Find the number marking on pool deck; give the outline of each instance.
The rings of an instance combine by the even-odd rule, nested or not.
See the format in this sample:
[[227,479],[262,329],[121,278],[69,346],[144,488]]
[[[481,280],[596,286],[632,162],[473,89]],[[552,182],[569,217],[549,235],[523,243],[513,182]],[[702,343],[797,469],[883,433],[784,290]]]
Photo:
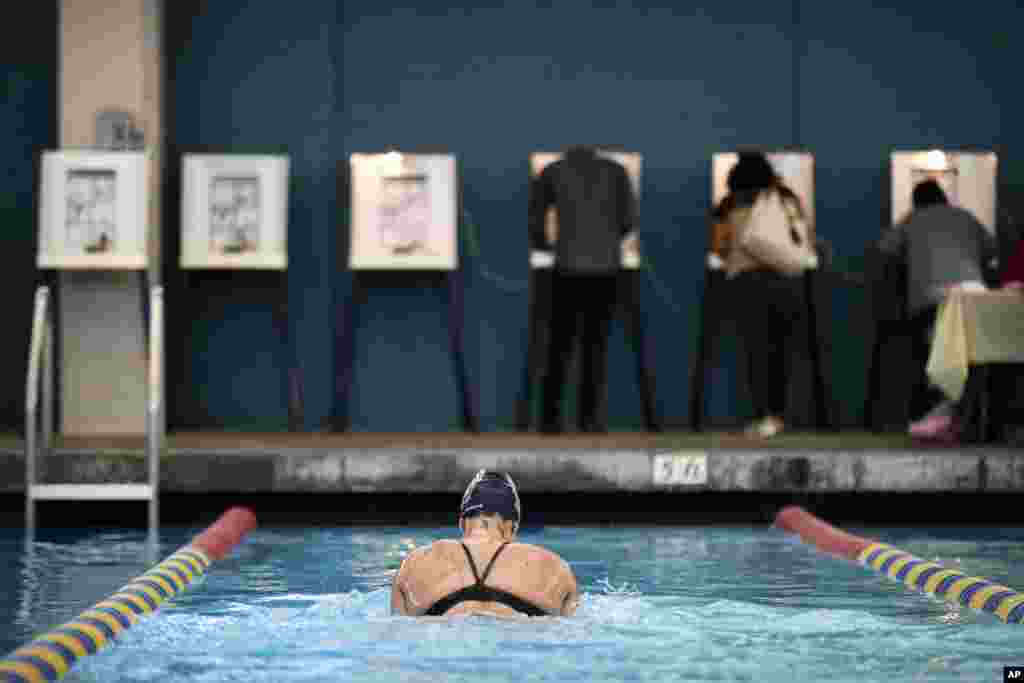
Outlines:
[[670,453],[658,454],[653,457],[652,468],[652,482],[654,486],[703,486],[707,484],[707,453],[700,451],[676,451]]

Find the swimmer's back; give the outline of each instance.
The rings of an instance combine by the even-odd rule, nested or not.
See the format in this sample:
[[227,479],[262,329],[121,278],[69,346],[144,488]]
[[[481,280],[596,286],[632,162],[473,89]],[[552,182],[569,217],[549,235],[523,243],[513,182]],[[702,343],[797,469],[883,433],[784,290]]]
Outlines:
[[[392,597],[393,611],[416,616],[425,614],[437,604],[477,584],[477,579],[466,553],[470,554],[480,577],[487,588],[510,596],[551,615],[572,615],[578,604],[577,584],[571,568],[556,554],[542,547],[524,543],[511,542],[504,544],[499,541],[467,539],[460,540],[439,540],[410,554],[403,563],[395,582]],[[447,615],[485,613],[503,616],[513,616],[524,613],[499,601],[458,600],[443,612]],[[500,547],[500,553],[485,578],[484,573]]]

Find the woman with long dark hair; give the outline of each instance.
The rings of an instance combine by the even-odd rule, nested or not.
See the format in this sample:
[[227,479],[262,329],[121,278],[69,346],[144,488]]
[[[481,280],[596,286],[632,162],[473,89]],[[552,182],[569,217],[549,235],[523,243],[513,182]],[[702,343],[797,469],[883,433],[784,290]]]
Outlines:
[[[764,154],[744,151],[729,174],[727,182],[729,193],[715,209],[715,219],[726,226],[730,239],[725,255],[727,277],[731,280],[737,327],[746,352],[747,378],[756,419],[744,430],[749,436],[770,437],[785,429],[784,414],[792,354],[796,345],[794,333],[801,328],[805,309],[801,278],[795,276],[804,269],[815,267],[813,226],[808,225],[804,208],[796,194],[786,186]],[[764,231],[766,220],[787,226],[776,237],[782,248],[765,250],[756,248],[748,233],[752,231]],[[795,265],[782,267],[773,253],[788,250],[798,257]]]

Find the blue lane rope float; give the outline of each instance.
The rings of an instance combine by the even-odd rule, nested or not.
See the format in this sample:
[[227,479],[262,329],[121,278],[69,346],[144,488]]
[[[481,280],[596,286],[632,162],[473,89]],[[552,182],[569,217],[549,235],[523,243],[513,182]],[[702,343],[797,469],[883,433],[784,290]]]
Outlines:
[[865,539],[835,528],[800,507],[788,506],[776,515],[774,525],[800,536],[801,540],[814,546],[820,551],[846,558],[903,584],[910,588],[955,604],[990,613],[1006,623],[1019,624],[1024,623],[1024,594],[985,578],[971,576],[922,559],[893,546]]
[[206,572],[214,560],[221,559],[255,526],[255,515],[243,508],[232,508],[191,542],[124,586],[112,595],[79,614],[76,618],[42,635],[0,660],[0,680],[4,683],[51,683],[63,677],[79,659],[97,652],[111,643],[125,630],[139,621],[141,617],[154,611],[163,603],[181,593]]

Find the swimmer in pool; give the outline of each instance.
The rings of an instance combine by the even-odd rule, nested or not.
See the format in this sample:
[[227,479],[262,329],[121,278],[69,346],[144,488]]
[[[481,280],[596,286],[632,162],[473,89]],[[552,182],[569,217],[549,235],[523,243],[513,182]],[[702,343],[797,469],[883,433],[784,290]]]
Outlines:
[[576,611],[579,600],[575,576],[568,564],[556,554],[541,547],[514,541],[520,523],[520,503],[514,482],[508,474],[480,470],[465,490],[460,508],[459,525],[464,538],[440,540],[410,553],[404,560],[393,581],[391,600],[391,613],[413,616],[484,614],[505,617],[521,615],[532,616],[570,616]]

